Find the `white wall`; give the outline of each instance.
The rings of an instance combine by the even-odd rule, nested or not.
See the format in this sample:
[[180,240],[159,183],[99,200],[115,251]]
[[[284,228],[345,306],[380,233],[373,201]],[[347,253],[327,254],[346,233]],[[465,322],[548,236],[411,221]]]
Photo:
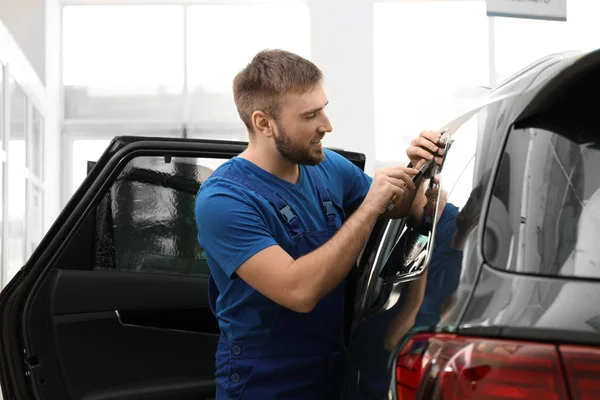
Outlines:
[[46,171],[45,178],[44,223],[45,231],[49,228],[56,218],[61,208],[60,198],[61,188],[65,181],[61,176],[61,145],[61,117],[60,64],[61,32],[60,28],[61,8],[58,0],[44,0],[46,11],[45,40],[47,52],[45,61],[46,81],[46,102],[44,142],[45,158],[44,166]]
[[[30,99],[34,101],[37,108],[41,111],[45,121],[43,142],[45,151],[44,170],[45,180],[43,228],[45,232],[54,221],[60,209],[60,187],[61,183],[60,170],[60,74],[59,70],[60,62],[60,10],[58,0],[0,0],[0,60],[8,64],[11,75],[15,77]],[[46,53],[45,48],[53,49]]]
[[328,113],[334,127],[333,131],[323,142],[329,147],[338,147],[346,150],[364,153],[367,157],[366,172],[373,172],[375,164],[374,98],[373,85],[374,80],[373,57],[373,0],[310,0],[311,14],[311,39],[312,61],[324,71],[326,88],[330,102],[327,108]]
[[0,19],[12,35],[27,58],[40,79],[44,82],[46,77],[45,52],[45,27],[46,23],[45,12],[46,7],[45,0],[0,0]]

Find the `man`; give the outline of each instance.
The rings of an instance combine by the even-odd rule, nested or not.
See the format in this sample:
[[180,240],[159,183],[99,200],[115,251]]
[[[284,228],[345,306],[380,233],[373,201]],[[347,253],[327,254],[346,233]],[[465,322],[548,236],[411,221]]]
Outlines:
[[216,357],[217,399],[337,398],[343,377],[343,281],[355,262],[378,218],[407,215],[416,191],[411,179],[417,171],[402,166],[378,171],[372,179],[344,158],[322,148],[321,139],[333,129],[325,111],[328,100],[322,84],[322,73],[314,64],[294,54],[279,50],[261,51],[235,78],[233,84],[234,98],[239,114],[249,133],[249,147],[237,157],[224,163],[202,186],[197,195],[196,212],[199,242],[205,250],[212,276],[209,297],[221,331]]

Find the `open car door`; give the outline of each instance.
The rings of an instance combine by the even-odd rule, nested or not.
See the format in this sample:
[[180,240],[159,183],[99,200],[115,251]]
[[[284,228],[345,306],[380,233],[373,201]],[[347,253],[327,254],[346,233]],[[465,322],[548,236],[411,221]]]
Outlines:
[[[84,399],[88,400],[131,399],[197,400],[214,398],[215,351],[219,332],[217,323],[209,307],[207,293],[209,270],[203,251],[198,244],[194,214],[195,196],[200,186],[216,167],[246,149],[247,143],[203,140],[119,137],[113,140],[23,268],[0,294],[0,375],[4,400],[29,400]],[[361,168],[365,165],[365,155],[337,150]]]

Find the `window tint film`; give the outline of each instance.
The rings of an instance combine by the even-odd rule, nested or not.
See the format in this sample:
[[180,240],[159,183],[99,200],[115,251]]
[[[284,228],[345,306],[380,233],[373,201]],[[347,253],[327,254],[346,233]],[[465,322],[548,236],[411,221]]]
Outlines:
[[201,159],[170,157],[138,157],[129,162],[102,201],[97,210],[94,270],[115,270],[119,271],[209,276],[209,268],[203,250],[198,243],[194,212],[195,196],[200,186],[224,160],[216,159]]
[[488,123],[496,119],[497,111],[503,108],[495,106],[483,108],[463,123],[454,133],[444,161],[441,177],[441,190],[438,206],[438,221],[435,231],[435,245],[428,268],[427,280],[423,303],[417,315],[416,324],[422,326],[438,324],[445,325],[455,325],[460,317],[461,311],[468,300],[479,269],[479,264],[471,259],[464,259],[470,254],[476,254],[473,250],[478,243],[477,236],[484,197],[489,180],[491,163],[487,155],[490,150],[490,139],[496,131],[493,127],[489,129]]
[[600,234],[600,156],[600,148],[591,144],[579,144],[549,131],[537,129],[513,131],[508,140],[494,186],[485,232],[484,253],[488,262],[495,267],[522,273],[600,278],[600,248],[597,239]]

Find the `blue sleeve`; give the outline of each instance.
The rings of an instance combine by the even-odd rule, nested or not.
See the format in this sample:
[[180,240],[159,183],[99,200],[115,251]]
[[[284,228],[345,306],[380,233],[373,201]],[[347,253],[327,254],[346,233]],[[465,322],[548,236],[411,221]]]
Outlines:
[[277,243],[269,231],[259,211],[252,205],[250,200],[241,189],[219,180],[202,186],[197,196],[195,203],[195,215],[199,242],[205,252],[211,268],[220,267],[230,279],[239,266],[260,251]]
[[346,158],[339,154],[333,151],[327,151],[327,157],[331,162],[344,183],[343,192],[343,206],[345,209],[352,208],[356,208],[362,201],[366,195],[370,187],[372,180],[372,178]]
[[448,202],[445,206],[440,217],[436,226],[436,231],[435,238],[436,246],[448,246],[456,230],[456,221],[458,214],[458,208],[454,205]]

